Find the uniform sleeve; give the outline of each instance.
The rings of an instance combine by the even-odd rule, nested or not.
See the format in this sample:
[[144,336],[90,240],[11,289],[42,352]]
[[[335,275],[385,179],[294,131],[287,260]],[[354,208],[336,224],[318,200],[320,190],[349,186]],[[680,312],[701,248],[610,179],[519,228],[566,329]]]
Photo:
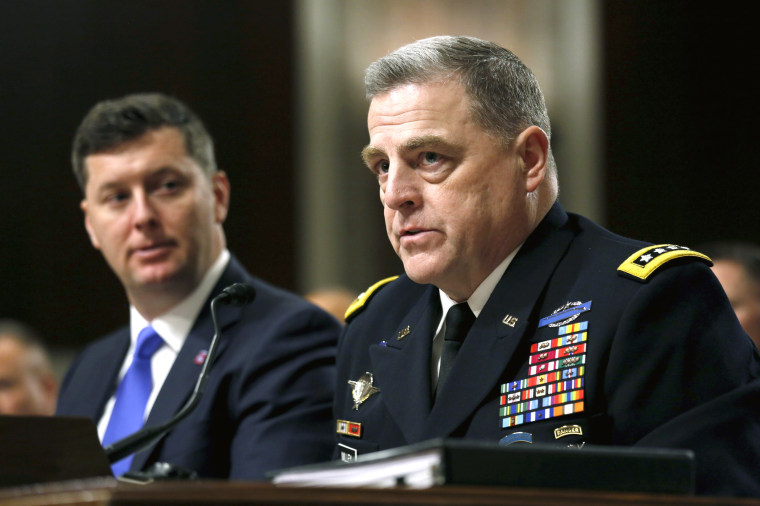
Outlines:
[[608,414],[612,421],[612,444],[693,449],[696,455],[698,493],[760,494],[760,480],[746,480],[749,470],[756,476],[760,451],[758,383],[759,367],[758,351],[740,326],[720,286],[708,267],[700,264],[690,264],[664,269],[642,287],[622,316],[610,353],[604,388],[608,401]]

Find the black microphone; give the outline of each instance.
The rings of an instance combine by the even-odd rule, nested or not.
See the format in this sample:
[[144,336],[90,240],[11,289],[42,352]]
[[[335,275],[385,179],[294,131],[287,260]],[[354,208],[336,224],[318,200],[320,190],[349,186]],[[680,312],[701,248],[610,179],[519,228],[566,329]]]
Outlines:
[[249,285],[242,283],[236,283],[223,289],[222,293],[215,298],[220,299],[221,302],[234,306],[243,306],[252,302],[255,297],[255,290]]
[[236,283],[223,289],[221,293],[212,299],[210,304],[214,330],[214,334],[204,363],[191,396],[182,408],[171,418],[165,422],[156,426],[144,427],[136,432],[104,448],[107,457],[110,463],[116,462],[148,446],[161,437],[189,414],[198,403],[204,391],[209,369],[213,361],[221,333],[217,318],[217,307],[220,303],[235,306],[243,306],[253,301],[255,297],[255,291],[253,287],[242,283]]

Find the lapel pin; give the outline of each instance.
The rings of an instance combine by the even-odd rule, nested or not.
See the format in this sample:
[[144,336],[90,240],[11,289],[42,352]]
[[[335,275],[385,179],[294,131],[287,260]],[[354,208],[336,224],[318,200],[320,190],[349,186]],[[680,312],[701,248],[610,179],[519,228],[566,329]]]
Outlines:
[[349,380],[348,384],[352,386],[353,409],[358,410],[360,405],[372,395],[380,391],[380,389],[373,386],[373,375],[366,371],[360,378],[359,380]]
[[518,318],[511,315],[507,314],[502,321],[504,324],[514,328],[518,320]]
[[200,350],[194,359],[194,363],[198,365],[202,365],[205,361],[208,354],[208,350]]
[[401,340],[402,339],[410,333],[410,327],[408,324],[407,326],[399,331],[397,335],[397,340]]

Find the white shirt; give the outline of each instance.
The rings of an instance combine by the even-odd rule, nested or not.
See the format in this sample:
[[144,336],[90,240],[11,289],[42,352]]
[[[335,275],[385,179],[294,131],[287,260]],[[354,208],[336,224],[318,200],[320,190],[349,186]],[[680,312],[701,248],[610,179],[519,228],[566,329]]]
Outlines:
[[[225,248],[196,288],[190,295],[166,313],[150,322],[146,321],[134,307],[130,305],[130,346],[125,356],[118,378],[120,383],[131,363],[138,335],[143,328],[150,324],[165,342],[154,354],[151,361],[153,387],[147,403],[144,419],[146,419],[165,380],[197,317],[229,262],[230,254]],[[97,427],[99,436],[102,442],[115,402],[115,393],[107,402]]]
[[[519,250],[522,245],[520,245],[501,262],[481,283],[466,302],[476,318],[478,317],[499,281]],[[442,311],[442,315],[433,339],[432,353],[431,384],[437,385],[438,378],[440,367],[440,362],[445,331],[445,318],[448,311],[452,306],[458,304],[441,290],[439,288],[439,293]]]

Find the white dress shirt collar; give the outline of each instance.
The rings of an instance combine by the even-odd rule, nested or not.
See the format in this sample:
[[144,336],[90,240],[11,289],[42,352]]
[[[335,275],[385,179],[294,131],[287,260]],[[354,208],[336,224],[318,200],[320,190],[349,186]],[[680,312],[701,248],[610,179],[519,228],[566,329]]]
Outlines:
[[[496,286],[521,247],[522,243],[510,253],[480,284],[469,298],[467,302],[474,315],[477,317],[483,309]],[[449,308],[457,303],[449,297],[443,291],[439,289],[442,311],[441,315],[445,316]]]
[[[201,282],[191,294],[168,312],[150,322],[146,321],[134,307],[130,306],[130,346],[123,360],[119,375],[120,382],[131,363],[139,332],[150,323],[154,329],[166,343],[156,351],[151,360],[153,387],[146,406],[145,417],[147,417],[193,325],[205,302],[226,268],[231,255],[225,248],[204,277]],[[106,404],[97,426],[99,436],[102,440],[112,413],[115,400],[115,391]]]
[[130,330],[132,346],[133,347],[139,333],[146,325],[151,324],[156,332],[162,337],[165,342],[174,352],[178,353],[204,305],[214,287],[220,278],[230,259],[230,254],[228,250],[224,249],[212,266],[207,272],[201,282],[191,294],[167,312],[148,323],[133,306],[130,306]]

